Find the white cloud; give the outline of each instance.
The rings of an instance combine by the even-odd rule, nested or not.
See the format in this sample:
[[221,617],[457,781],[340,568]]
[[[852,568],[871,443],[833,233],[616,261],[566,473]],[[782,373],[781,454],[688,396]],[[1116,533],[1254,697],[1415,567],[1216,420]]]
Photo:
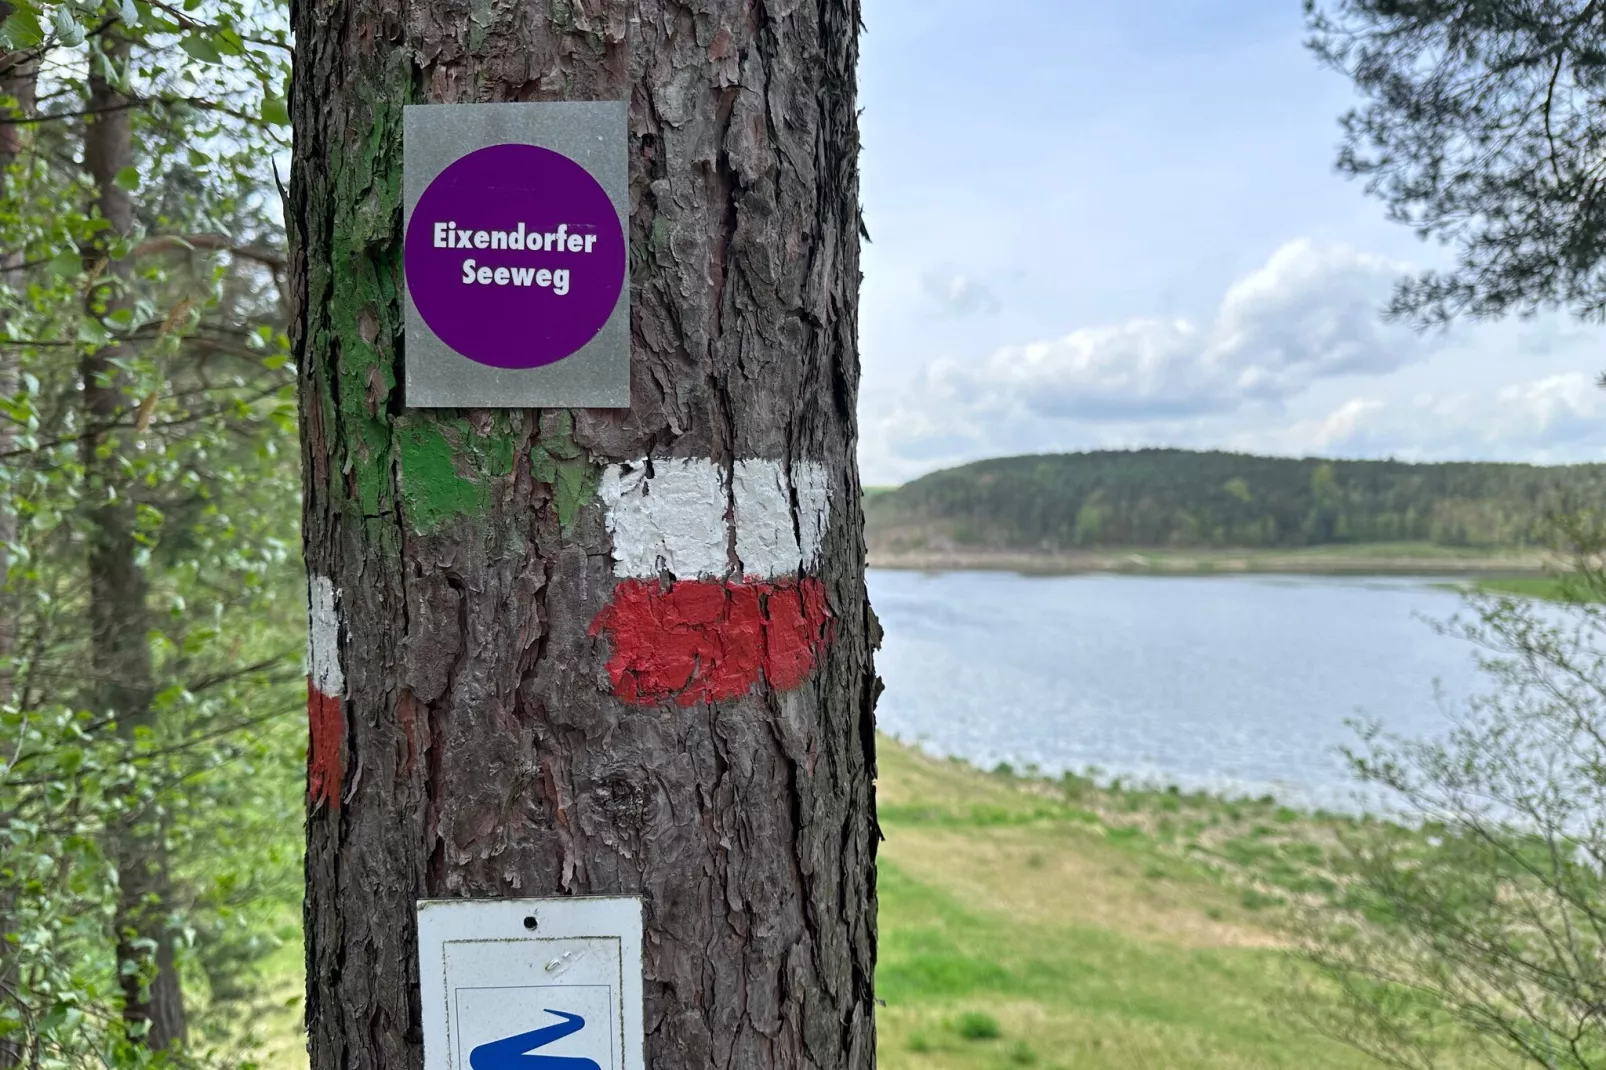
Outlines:
[[946,314],[960,316],[998,313],[1001,304],[992,289],[954,265],[944,265],[926,272],[921,277],[922,288],[926,296]]
[[1565,449],[1606,443],[1606,423],[1603,418],[1606,401],[1601,388],[1592,377],[1579,373],[1557,375],[1504,388],[1496,397],[1497,417],[1518,425],[1514,430],[1527,436],[1535,447],[1545,449]]
[[1408,399],[1390,401],[1372,397],[1350,399],[1324,416],[1269,427],[1243,430],[1225,436],[1219,443],[1232,449],[1283,454],[1318,454],[1352,457],[1391,456],[1407,460],[1501,459],[1556,463],[1600,460],[1606,453],[1606,395],[1589,374],[1563,373],[1514,383],[1483,395],[1419,393]]
[[[1012,451],[1134,445],[1174,440],[1201,418],[1248,412],[1272,413],[1319,382],[1349,376],[1382,376],[1426,359],[1438,340],[1383,321],[1379,312],[1395,280],[1411,265],[1348,248],[1300,240],[1284,244],[1261,266],[1228,286],[1209,322],[1201,325],[1185,319],[1141,318],[1075,330],[1059,338],[1000,348],[974,364],[949,358],[932,361],[906,392],[879,411],[868,405],[864,430],[866,467],[895,476],[975,457]],[[1341,425],[1326,433],[1335,440],[1345,433]]]
[[1355,397],[1326,414],[1315,418],[1299,420],[1282,427],[1242,432],[1229,436],[1224,446],[1239,451],[1290,455],[1331,454],[1353,448],[1371,432],[1380,416],[1389,410],[1388,402],[1374,397]]
[[927,375],[937,394],[972,398],[975,405],[1004,410],[1017,408],[1042,416],[1106,421],[1230,410],[1252,402],[1277,402],[1302,392],[1318,379],[1351,374],[1380,374],[1425,357],[1432,341],[1382,321],[1378,313],[1394,282],[1410,266],[1338,246],[1321,247],[1298,240],[1279,248],[1264,266],[1230,285],[1211,323],[1202,327],[1182,319],[1141,319],[1076,330],[1060,338],[998,349],[973,368],[948,359],[934,364]]

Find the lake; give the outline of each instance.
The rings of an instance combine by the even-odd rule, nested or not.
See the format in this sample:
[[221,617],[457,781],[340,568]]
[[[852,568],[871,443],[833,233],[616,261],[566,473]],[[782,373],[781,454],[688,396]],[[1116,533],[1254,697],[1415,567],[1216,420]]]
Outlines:
[[1351,809],[1361,804],[1337,748],[1356,739],[1346,719],[1379,720],[1391,731],[1412,736],[1442,734],[1448,723],[1435,694],[1435,679],[1451,701],[1482,689],[1469,643],[1436,632],[1425,619],[1442,621],[1465,609],[1459,596],[1436,580],[1273,576],[1193,577],[1080,576],[1028,577],[998,572],[925,573],[871,570],[868,589],[886,635],[876,665],[887,686],[877,710],[880,730],[935,754],[956,756],[991,769],[1000,762],[1053,774],[1072,771],[1237,794],[1272,794],[1296,804]]

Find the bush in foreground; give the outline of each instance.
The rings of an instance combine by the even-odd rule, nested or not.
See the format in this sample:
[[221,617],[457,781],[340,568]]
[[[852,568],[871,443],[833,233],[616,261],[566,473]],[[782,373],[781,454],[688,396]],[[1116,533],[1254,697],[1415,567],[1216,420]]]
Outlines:
[[1561,524],[1577,567],[1558,581],[1563,601],[1550,603],[1498,594],[1469,594],[1472,617],[1444,626],[1476,643],[1489,689],[1452,714],[1453,728],[1442,740],[1404,741],[1368,727],[1350,761],[1362,782],[1388,789],[1421,820],[1416,832],[1380,823],[1361,826],[1346,838],[1347,862],[1336,907],[1325,903],[1300,915],[1299,951],[1340,994],[1339,1002],[1305,999],[1305,1012],[1320,1028],[1396,1068],[1434,1068],[1453,1050],[1459,1060],[1469,1036],[1502,1066],[1515,1061],[1552,1070],[1597,1070],[1606,1063],[1606,748],[1606,539],[1595,517]]

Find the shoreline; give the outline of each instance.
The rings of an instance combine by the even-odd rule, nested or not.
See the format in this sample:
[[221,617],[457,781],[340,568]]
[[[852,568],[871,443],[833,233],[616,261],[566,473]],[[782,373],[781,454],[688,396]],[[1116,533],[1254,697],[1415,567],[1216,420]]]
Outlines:
[[[878,754],[892,749],[917,762],[1002,784],[1029,793],[1071,794],[1084,800],[1103,798],[1111,816],[1133,813],[1129,800],[1153,802],[1169,798],[1185,801],[1196,808],[1221,807],[1283,813],[1311,820],[1345,823],[1382,822],[1409,829],[1412,813],[1391,809],[1383,798],[1340,801],[1321,798],[1322,792],[1308,792],[1295,783],[1269,784],[1224,780],[1211,784],[1192,777],[1169,775],[1156,771],[1147,773],[1121,772],[1096,765],[1053,771],[1027,763],[997,762],[991,768],[973,759],[928,748],[923,741],[900,736],[876,726]],[[1365,785],[1356,780],[1350,787],[1365,791]]]
[[1101,574],[1191,576],[1264,574],[1384,576],[1425,575],[1451,577],[1537,577],[1549,574],[1561,562],[1543,552],[1471,553],[1378,547],[1371,550],[1323,547],[1304,550],[1104,550],[1055,553],[1022,551],[967,550],[869,550],[868,568],[920,572],[999,571],[1042,576]]
[[1030,791],[1066,792],[1105,799],[1112,815],[1130,811],[1129,800],[1184,799],[1195,807],[1220,807],[1296,814],[1302,819],[1343,822],[1381,822],[1409,829],[1420,816],[1391,802],[1381,790],[1355,779],[1324,786],[1290,782],[1266,782],[1170,773],[1157,769],[1142,770],[1111,768],[1093,762],[1078,768],[1044,768],[1032,763],[1000,759],[989,766],[976,759],[929,746],[924,739],[902,736],[877,724],[877,750],[896,749],[917,760]]

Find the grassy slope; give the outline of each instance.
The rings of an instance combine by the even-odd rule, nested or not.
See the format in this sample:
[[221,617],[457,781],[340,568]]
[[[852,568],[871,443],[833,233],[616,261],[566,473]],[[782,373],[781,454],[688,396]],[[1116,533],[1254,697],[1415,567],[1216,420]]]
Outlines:
[[1479,579],[1470,583],[1454,583],[1441,585],[1451,589],[1462,590],[1470,589],[1487,595],[1503,595],[1560,602],[1594,602],[1598,600],[1587,584],[1566,581],[1551,569],[1542,575],[1493,577]]
[[[951,1070],[1028,1065],[1044,1067],[1355,1068],[1371,1065],[1355,1053],[1310,1033],[1271,1009],[1287,970],[1265,912],[1270,895],[1225,879],[1176,850],[1184,841],[1215,856],[1248,858],[1263,840],[1256,863],[1274,881],[1283,858],[1277,837],[1254,833],[1277,823],[1277,807],[1252,802],[1235,807],[1197,797],[1095,792],[1080,802],[1046,794],[1037,786],[932,760],[884,742],[879,795],[886,838],[881,854],[880,1065],[884,1070],[923,1067]],[[991,1018],[999,1036],[971,1039],[978,1027]],[[1118,800],[1124,814],[1103,812]]]
[[[1293,814],[1269,801],[1233,802],[1164,792],[1102,791],[1075,782],[1062,787],[976,771],[956,763],[933,760],[882,739],[878,796],[885,835],[880,868],[879,1066],[886,1070],[977,1070],[1018,1066],[1121,1070],[1135,1067],[1344,1070],[1375,1065],[1271,1009],[1288,976],[1271,920],[1278,896],[1308,889],[1311,859],[1320,855],[1336,821]],[[264,980],[283,1009],[256,1025],[268,1042],[261,1051],[263,1070],[300,1070],[307,1064],[299,1049],[299,948],[285,947]]]
[[1569,600],[1569,595],[1560,579],[1554,576],[1516,577],[1481,580],[1474,585],[1480,591],[1491,594],[1502,594],[1556,601]]

